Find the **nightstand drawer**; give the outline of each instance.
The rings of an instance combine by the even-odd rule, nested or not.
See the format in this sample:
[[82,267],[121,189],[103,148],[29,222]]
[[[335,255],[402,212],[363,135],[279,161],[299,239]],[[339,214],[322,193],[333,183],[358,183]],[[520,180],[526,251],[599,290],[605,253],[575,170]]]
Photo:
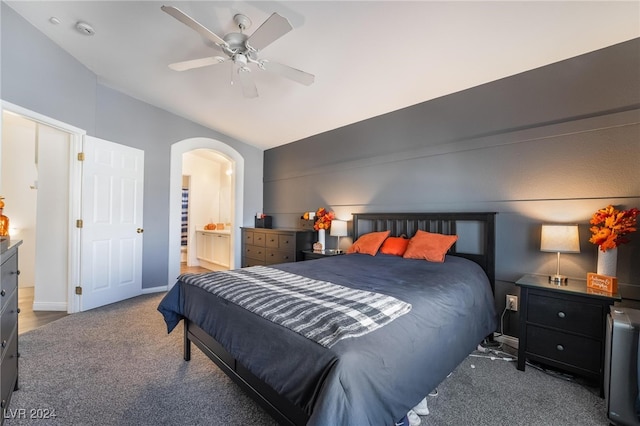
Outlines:
[[576,301],[566,298],[562,299],[554,297],[550,297],[537,294],[531,292],[529,296],[527,315],[527,322],[542,325],[559,329],[566,331],[578,333],[599,339],[603,337],[603,309],[601,305],[592,304]]
[[534,326],[527,326],[526,331],[527,346],[526,350],[528,354],[536,355],[542,357],[571,366],[583,369],[590,372],[599,373],[602,364],[601,355],[602,351],[601,342],[587,337],[578,336]]

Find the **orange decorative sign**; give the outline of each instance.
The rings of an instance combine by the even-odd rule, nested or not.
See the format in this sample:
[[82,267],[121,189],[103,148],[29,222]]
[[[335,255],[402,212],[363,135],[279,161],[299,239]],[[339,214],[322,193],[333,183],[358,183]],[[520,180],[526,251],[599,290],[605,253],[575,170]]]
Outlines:
[[606,292],[610,294],[617,293],[618,287],[617,278],[611,276],[601,275],[594,273],[587,273],[587,286],[588,288]]

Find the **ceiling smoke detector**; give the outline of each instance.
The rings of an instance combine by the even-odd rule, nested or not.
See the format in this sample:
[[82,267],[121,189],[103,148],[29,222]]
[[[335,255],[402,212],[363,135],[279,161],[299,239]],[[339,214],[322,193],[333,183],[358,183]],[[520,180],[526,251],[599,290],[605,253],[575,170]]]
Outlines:
[[77,31],[84,35],[91,36],[95,35],[95,31],[92,26],[85,22],[81,21],[77,22],[75,27]]

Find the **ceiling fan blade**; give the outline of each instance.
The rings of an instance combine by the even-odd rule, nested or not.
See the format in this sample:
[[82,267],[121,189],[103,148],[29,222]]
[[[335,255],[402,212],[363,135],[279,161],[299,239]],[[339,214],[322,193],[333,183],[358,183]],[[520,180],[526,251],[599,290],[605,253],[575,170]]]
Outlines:
[[265,70],[277,73],[285,77],[297,82],[308,86],[314,83],[315,77],[314,75],[294,68],[280,63],[263,60],[262,64]]
[[213,57],[209,57],[190,60],[169,64],[169,68],[175,71],[184,71],[196,68],[219,64],[225,61],[225,58],[218,56]]
[[249,98],[254,98],[258,97],[258,93],[257,88],[253,79],[251,75],[251,70],[247,67],[240,67],[237,72],[238,74],[238,78],[242,87],[244,97]]
[[287,19],[276,13],[273,13],[260,27],[256,29],[246,42],[246,44],[257,51],[261,50],[293,29],[293,28]]
[[219,45],[227,46],[227,43],[220,37],[205,27],[183,12],[179,9],[172,6],[164,6],[164,5],[160,7],[162,10],[176,19],[181,22],[193,29],[197,32],[202,36],[210,40]]

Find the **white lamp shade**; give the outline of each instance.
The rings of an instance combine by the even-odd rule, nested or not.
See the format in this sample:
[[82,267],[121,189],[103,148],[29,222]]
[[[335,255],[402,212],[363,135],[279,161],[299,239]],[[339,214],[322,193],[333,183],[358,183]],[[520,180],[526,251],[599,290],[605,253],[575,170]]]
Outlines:
[[332,220],[331,223],[330,231],[330,235],[338,237],[347,236],[347,223],[346,221],[336,220]]
[[541,245],[540,250],[544,252],[573,253],[579,253],[580,251],[578,225],[560,225],[547,224],[542,225],[541,236]]

